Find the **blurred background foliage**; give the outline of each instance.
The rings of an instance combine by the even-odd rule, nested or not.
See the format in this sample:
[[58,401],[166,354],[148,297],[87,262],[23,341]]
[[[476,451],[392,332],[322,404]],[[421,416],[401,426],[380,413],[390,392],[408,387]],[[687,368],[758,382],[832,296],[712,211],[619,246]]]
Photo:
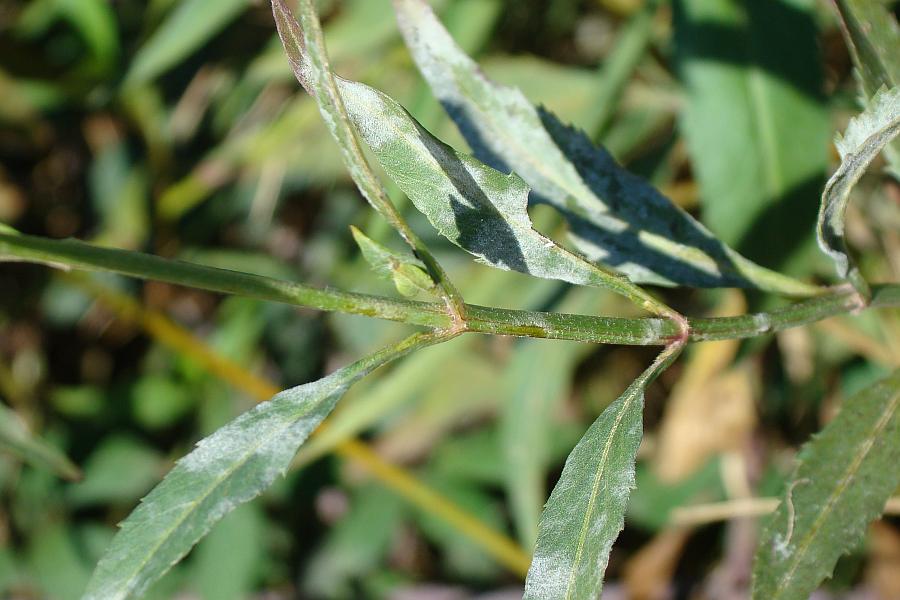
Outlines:
[[[391,294],[391,283],[374,277],[352,241],[351,224],[391,247],[399,243],[353,190],[314,104],[295,83],[277,40],[267,3],[243,0],[1,0],[0,5],[0,220],[28,233],[80,239],[320,285]],[[362,382],[341,402],[328,430],[305,445],[289,475],[259,500],[235,511],[151,592],[151,598],[516,598],[522,581],[459,531],[333,450],[342,441],[360,435],[379,455],[530,551],[542,504],[575,440],[653,356],[653,350],[467,336],[422,352]],[[117,523],[193,443],[253,404],[253,373],[285,387],[309,381],[404,334],[403,326],[110,277],[83,277],[5,262],[0,272],[0,595],[12,598],[77,598]],[[829,139],[858,108],[851,61],[830,4],[803,0],[445,0],[434,3],[451,33],[494,79],[515,86],[605,144],[615,156],[704,220],[716,234],[762,264],[808,279],[829,281],[831,269],[814,248],[812,228],[822,183],[837,159]],[[756,524],[747,500],[777,494],[796,447],[825,423],[843,399],[900,364],[900,314],[882,310],[748,341],[697,345],[649,391],[636,490],[608,572],[607,597],[745,597]],[[461,149],[466,146],[416,71],[398,36],[389,0],[322,0],[320,6],[336,71],[388,92],[439,137]],[[631,310],[609,295],[481,267],[439,239],[420,216],[410,213],[414,228],[431,243],[470,303],[612,315]],[[875,171],[860,186],[847,228],[871,281],[900,279],[900,186]],[[900,532],[895,519],[874,524],[867,544],[842,562],[829,586],[833,594],[859,589],[883,598],[900,598]],[[737,292],[664,291],[674,306],[691,315],[735,314],[776,301]],[[543,230],[560,234],[556,215],[536,209],[534,217]],[[713,511],[684,512],[685,505],[723,501],[725,520]]]

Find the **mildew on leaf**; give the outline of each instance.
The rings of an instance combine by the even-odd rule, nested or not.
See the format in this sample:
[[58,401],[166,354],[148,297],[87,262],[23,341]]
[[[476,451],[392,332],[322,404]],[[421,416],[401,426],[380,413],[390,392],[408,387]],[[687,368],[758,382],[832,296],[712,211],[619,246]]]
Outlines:
[[542,515],[533,560],[526,582],[525,600],[593,600],[599,597],[611,547],[623,527],[625,510],[634,484],[634,461],[641,441],[644,397],[645,388],[676,359],[682,347],[675,345],[668,348],[601,414],[569,455],[560,478],[549,499]]
[[487,79],[475,63],[458,47],[424,0],[394,0],[401,31],[423,75],[479,158],[501,171],[517,173],[532,189],[532,201],[550,203],[568,220],[576,247],[592,262],[613,267],[636,282],[669,285],[754,287],[796,295],[815,293],[809,286],[755,265],[718,240],[702,225],[643,180],[621,168],[607,151],[593,144],[584,133],[563,124],[547,110],[534,107],[518,89],[500,85]]
[[826,427],[801,449],[796,470],[779,507],[769,520],[758,545],[753,572],[753,598],[760,600],[790,600],[807,598],[832,571],[839,557],[857,546],[865,534],[866,526],[882,512],[887,500],[900,483],[900,471],[896,468],[900,457],[900,369],[890,376],[847,400],[839,413]]
[[[281,0],[272,1],[282,40],[299,81],[314,94],[321,94],[334,84],[339,93],[329,95],[328,102],[342,105],[360,137],[365,141],[388,174],[442,235],[491,266],[581,285],[591,285],[616,291],[646,309],[685,324],[682,317],[628,280],[626,276],[605,267],[593,264],[564,249],[534,229],[527,211],[529,188],[517,175],[501,173],[470,156],[457,152],[434,137],[410,116],[400,105],[383,93],[363,84],[333,76],[320,52],[313,52],[305,36],[312,25],[313,9],[307,0],[301,3],[301,28]],[[342,119],[342,112],[323,109],[323,114]]]
[[859,293],[866,299],[870,294],[868,287],[849,255],[844,234],[844,219],[852,188],[862,176],[868,166],[885,146],[900,133],[900,86],[888,90],[882,89],[872,100],[869,108],[851,120],[843,136],[839,136],[835,142],[842,161],[839,167],[829,180],[823,191],[817,227],[817,236],[820,248],[833,259],[839,276],[850,281]]
[[396,345],[339,370],[320,380],[284,391],[240,416],[198,443],[194,451],[182,458],[120,526],[120,530],[99,562],[83,597],[87,600],[113,600],[138,597],[185,555],[222,518],[236,507],[256,497],[285,472],[298,448],[329,413],[349,386],[383,364],[411,351],[443,339],[433,334],[418,334]]

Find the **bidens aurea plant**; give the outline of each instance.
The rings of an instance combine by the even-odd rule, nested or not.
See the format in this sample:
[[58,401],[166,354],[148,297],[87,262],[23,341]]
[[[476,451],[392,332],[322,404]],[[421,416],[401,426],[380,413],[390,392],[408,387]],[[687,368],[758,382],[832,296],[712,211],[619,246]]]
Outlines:
[[[353,236],[375,272],[393,280],[403,299],[342,292],[78,243],[35,238],[0,228],[0,257],[79,269],[107,271],[314,308],[364,315],[420,326],[423,331],[317,381],[281,392],[207,437],[169,473],[124,522],[94,574],[84,598],[108,600],[138,596],[184,556],[228,511],[260,494],[286,470],[296,452],[353,383],[391,360],[469,332],[663,347],[658,357],[601,415],[573,449],[544,510],[525,587],[526,599],[595,599],[600,593],[611,548],[622,527],[634,477],[635,458],[641,441],[644,391],[690,342],[751,337],[853,311],[900,306],[900,284],[868,285],[849,255],[844,240],[844,215],[851,189],[871,162],[900,132],[900,87],[874,87],[867,109],[851,122],[837,145],[842,163],[824,189],[818,226],[819,245],[834,261],[842,283],[825,289],[776,273],[741,256],[646,182],[622,169],[608,152],[546,110],[534,107],[518,90],[492,83],[453,41],[424,0],[394,0],[401,31],[422,73],[480,159],[457,151],[435,138],[395,101],[376,89],[332,74],[313,0],[299,0],[298,22],[282,0],[272,0],[275,21],[291,67],[300,83],[315,100],[359,191],[409,245],[410,253],[395,253],[354,229]],[[855,545],[900,482],[900,372],[896,372],[852,399],[820,435],[804,447],[794,475],[758,546],[754,571],[753,598],[806,598],[831,572],[840,554]],[[644,318],[628,318],[509,310],[467,304],[440,264],[393,204],[366,159],[365,148],[439,233],[486,265],[534,276],[613,291],[650,313]],[[795,298],[797,302],[774,312],[698,320],[682,315],[640,286],[741,287]],[[526,208],[535,202],[550,205],[568,222],[574,252],[535,230]],[[409,299],[427,294],[429,302]]]

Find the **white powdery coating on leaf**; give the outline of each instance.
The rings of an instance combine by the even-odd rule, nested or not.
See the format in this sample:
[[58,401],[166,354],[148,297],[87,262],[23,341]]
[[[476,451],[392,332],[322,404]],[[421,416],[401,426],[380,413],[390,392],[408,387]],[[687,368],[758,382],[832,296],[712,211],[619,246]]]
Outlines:
[[852,188],[875,157],[900,131],[900,86],[889,90],[881,90],[873,99],[870,108],[851,120],[843,138],[838,138],[836,143],[842,158],[842,163],[829,180],[824,188],[817,224],[817,236],[819,247],[833,259],[839,277],[850,279],[863,295],[867,294],[858,270],[851,260],[846,247],[844,217]]
[[[369,146],[387,172],[440,233],[487,264],[502,269],[519,271],[540,277],[560,280],[575,284],[605,287],[614,276],[605,274],[592,264],[560,247],[553,241],[534,230],[527,209],[529,188],[516,174],[504,174],[445,145],[416,123],[402,107],[387,96],[361,83],[337,79],[344,103],[361,137]],[[465,231],[461,231],[460,219],[465,219]]]
[[356,370],[341,370],[321,380],[281,392],[268,401],[260,404],[198,443],[194,451],[182,459],[121,525],[121,529],[98,565],[84,598],[92,600],[114,600],[142,594],[153,582],[187,553],[193,545],[209,531],[214,524],[237,506],[254,498],[284,473],[299,446],[330,411],[337,399],[357,374]]
[[401,31],[422,73],[477,154],[482,150],[495,167],[515,171],[531,186],[538,197],[561,210],[572,226],[570,233],[579,251],[595,263],[611,265],[635,282],[668,285],[716,286],[733,285],[752,288],[764,271],[717,240],[708,230],[652,187],[649,183],[623,169],[608,152],[598,147],[582,132],[564,125],[548,112],[535,107],[518,88],[501,85],[487,78],[475,62],[464,53],[423,0],[394,0]]
[[645,333],[638,343],[638,345],[648,345],[655,341],[662,339],[667,324],[666,320],[655,318],[647,318],[642,321],[645,326]]
[[851,119],[843,136],[838,136],[835,142],[837,148],[842,159],[859,152],[869,139],[880,131],[888,127],[891,123],[900,119],[900,87],[889,89],[882,89],[875,95],[867,109],[859,115]]
[[[440,100],[461,109],[460,100],[466,100],[465,108],[486,117],[503,119],[505,129],[485,128],[486,118],[472,118],[470,123],[480,130],[482,139],[496,151],[500,149],[516,154],[518,163],[531,165],[529,171],[539,176],[544,186],[571,193],[573,187],[581,194],[590,194],[572,164],[557,147],[542,125],[540,117],[534,107],[519,89],[498,84],[484,76],[477,64],[463,52],[438,20],[429,6],[421,0],[395,0],[401,31],[434,92]],[[540,148],[541,159],[535,161],[531,153]],[[463,88],[469,93],[464,98],[460,92]]]

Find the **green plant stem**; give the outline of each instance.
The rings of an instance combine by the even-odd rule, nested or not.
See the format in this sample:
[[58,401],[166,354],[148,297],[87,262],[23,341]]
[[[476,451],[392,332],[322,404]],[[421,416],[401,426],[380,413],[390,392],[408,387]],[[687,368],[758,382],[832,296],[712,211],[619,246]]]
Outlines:
[[[59,268],[112,272],[142,279],[154,280],[222,293],[239,295],[322,310],[362,315],[437,329],[450,329],[455,325],[444,304],[420,302],[320,288],[266,277],[167,259],[147,254],[100,247],[73,240],[59,240],[0,232],[0,261],[17,261],[43,264]],[[667,345],[679,336],[679,324],[664,318],[628,318],[541,312],[495,308],[466,304],[465,331],[491,334],[629,345]],[[845,287],[770,312],[729,317],[689,319],[689,342],[746,338],[811,323],[833,316],[859,310],[858,295]],[[900,307],[900,284],[874,285],[870,308]]]

